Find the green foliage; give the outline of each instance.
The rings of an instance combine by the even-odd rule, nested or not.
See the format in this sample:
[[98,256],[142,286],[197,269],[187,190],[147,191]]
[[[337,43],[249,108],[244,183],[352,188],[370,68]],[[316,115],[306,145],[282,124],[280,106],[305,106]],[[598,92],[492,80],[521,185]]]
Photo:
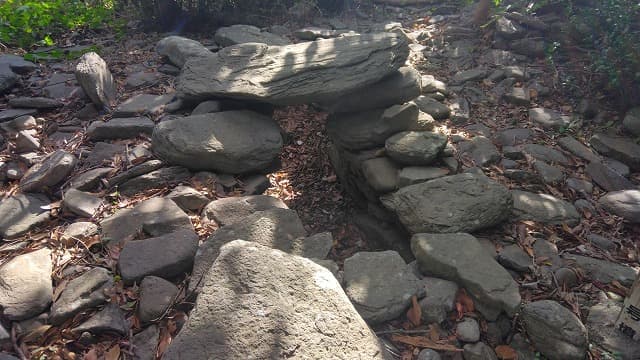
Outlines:
[[61,32],[82,27],[98,28],[113,19],[114,11],[114,0],[46,0],[42,1],[26,0],[5,0],[0,3],[0,41],[7,44],[27,47],[35,43],[48,46],[53,45],[55,36]]

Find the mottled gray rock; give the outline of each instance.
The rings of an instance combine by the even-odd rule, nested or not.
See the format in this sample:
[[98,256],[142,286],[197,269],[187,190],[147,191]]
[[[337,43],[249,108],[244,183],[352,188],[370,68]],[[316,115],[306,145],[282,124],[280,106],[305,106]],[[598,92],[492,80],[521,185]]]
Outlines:
[[175,202],[178,206],[184,210],[197,211],[201,209],[209,203],[209,199],[203,194],[197,190],[189,186],[182,186],[182,185],[174,188],[167,196],[167,197]]
[[186,181],[191,177],[191,173],[186,168],[179,166],[173,166],[171,167],[164,167],[154,171],[138,176],[126,181],[119,185],[121,194],[125,196],[133,196],[146,190],[153,189],[163,188],[167,186],[172,186]]
[[0,306],[4,318],[10,320],[23,320],[36,316],[47,309],[52,300],[53,292],[51,276],[53,265],[51,258],[51,251],[47,249],[41,249],[36,251],[17,256],[3,264],[0,268]]
[[200,282],[219,255],[220,248],[225,244],[237,239],[241,239],[295,254],[300,255],[299,251],[305,248],[298,243],[304,240],[307,234],[300,219],[294,210],[278,208],[273,208],[268,210],[256,211],[237,222],[222,227],[215,231],[199,248],[194,265],[189,289],[194,290],[201,286]]
[[279,128],[273,120],[263,115],[249,111],[228,111],[185,117],[180,119],[163,121],[156,126],[152,136],[153,151],[160,157],[172,164],[184,166],[190,169],[203,170],[215,170],[230,174],[236,174],[262,170],[271,164],[277,157],[282,146],[282,139]]
[[333,38],[349,32],[344,30],[336,30],[325,28],[310,26],[312,27],[305,27],[294,31],[293,34],[295,37],[301,40],[311,41],[315,40],[319,38]]
[[422,312],[422,319],[425,324],[437,323],[440,324],[448,318],[448,314],[454,310],[455,301],[458,290],[458,285],[451,281],[430,277],[423,277],[421,280],[421,285],[424,289],[426,294],[419,302]]
[[87,129],[86,133],[89,139],[94,140],[123,139],[135,138],[141,134],[151,135],[155,125],[153,121],[146,117],[134,117],[132,118],[115,118],[111,119],[107,122],[99,121],[92,122]]
[[0,94],[2,94],[14,87],[19,77],[14,73],[8,65],[0,64]]
[[485,167],[496,163],[502,158],[498,150],[491,140],[484,136],[474,136],[471,140],[460,143],[458,149],[462,154],[466,154],[472,158],[477,167]]
[[523,250],[517,245],[509,245],[502,248],[497,258],[498,262],[507,268],[516,271],[520,272],[524,272],[528,271],[532,268],[533,264],[531,257]]
[[561,168],[554,166],[548,164],[542,161],[535,161],[534,168],[541,178],[544,183],[549,184],[556,184],[561,182],[564,178],[564,174]]
[[254,174],[256,175],[251,175],[245,178],[241,179],[242,187],[245,195],[256,195],[263,194],[271,185],[269,178],[267,176],[260,174]]
[[109,107],[115,104],[116,98],[116,86],[112,75],[107,66],[106,62],[95,52],[88,52],[81,56],[75,70],[75,77],[85,93],[91,100],[95,104],[99,107]]
[[31,130],[36,129],[38,125],[38,121],[34,117],[30,115],[22,115],[11,120],[0,124],[0,128],[6,132],[7,134],[11,134],[23,130]]
[[450,119],[456,124],[463,124],[469,122],[470,118],[470,113],[471,111],[469,101],[462,97],[456,97],[449,102],[450,115]]
[[138,306],[137,312],[140,319],[143,323],[151,322],[162,317],[165,312],[173,302],[179,290],[177,286],[170,282],[161,278],[154,276],[145,276],[140,285],[140,300]]
[[505,130],[498,133],[496,139],[498,143],[504,146],[513,146],[525,141],[526,141],[533,136],[533,131],[529,129],[523,128],[514,128]]
[[250,25],[237,24],[227,27],[222,27],[217,30],[214,36],[216,43],[223,47],[245,43],[260,43],[270,45],[286,45],[290,44],[290,41],[280,36],[264,31],[257,27]]
[[222,105],[220,101],[214,100],[207,100],[197,105],[191,113],[191,115],[197,115],[209,113],[213,113],[222,111]]
[[296,241],[293,246],[291,253],[308,258],[311,258],[319,261],[327,257],[333,245],[333,238],[331,232],[324,232],[318,233],[306,237],[301,241]]
[[569,159],[563,154],[559,151],[552,148],[544,145],[534,144],[527,144],[522,147],[524,152],[529,155],[538,160],[544,161],[550,163],[558,163],[564,165],[569,165]]
[[163,167],[164,163],[159,160],[150,160],[134,166],[112,177],[106,181],[106,187],[110,188],[123,183],[134,178],[150,173]]
[[391,359],[384,348],[351,304],[336,279],[328,270],[312,261],[250,242],[233,241],[222,248],[220,255],[203,282],[203,288],[185,326],[173,341],[164,356],[166,360],[182,359],[227,358],[242,359],[279,357],[294,350],[296,357],[324,359],[339,354],[346,359]]
[[448,106],[430,97],[421,95],[412,101],[418,106],[418,108],[422,111],[430,115],[437,120],[442,120],[447,119],[450,115],[451,110]]
[[212,53],[200,43],[194,40],[193,40],[178,36],[168,36],[159,41],[156,47],[156,51],[162,56],[168,58],[170,62],[179,68],[183,67],[187,60],[193,57],[197,57],[210,56]]
[[622,304],[611,300],[607,299],[596,304],[589,309],[589,314],[586,320],[585,324],[588,330],[589,340],[594,343],[613,354],[617,354],[622,359],[635,359],[640,358],[640,343],[625,335],[621,331],[615,327],[615,323],[622,310]]
[[585,171],[595,183],[607,191],[614,191],[630,189],[634,189],[636,186],[623,176],[605,164],[600,162],[592,162],[585,167]]
[[513,190],[513,211],[516,218],[523,220],[529,220],[538,221],[543,223],[556,224],[566,223],[570,225],[576,225],[580,220],[580,216],[574,206],[570,203],[564,200],[559,199],[547,194],[538,194],[517,190]]
[[474,81],[482,79],[487,76],[488,72],[486,68],[479,67],[473,69],[460,71],[453,75],[451,79],[451,83],[456,85],[463,84],[470,81]]
[[19,74],[27,74],[32,71],[38,68],[39,66],[30,61],[25,60],[23,56],[16,55],[10,54],[4,54],[0,56],[0,66],[4,65],[9,66],[11,70]]
[[564,116],[560,113],[556,111],[548,109],[542,108],[534,108],[529,110],[529,119],[535,123],[537,123],[544,128],[560,128],[568,126],[570,122],[570,118],[568,116]]
[[198,246],[198,235],[191,229],[182,229],[171,233],[152,238],[127,242],[121,252],[118,261],[118,268],[123,280],[128,283],[138,282],[146,276],[151,275],[166,278],[170,278],[182,275],[191,271]]
[[65,209],[79,216],[89,218],[93,217],[103,204],[102,199],[96,195],[71,188],[65,192],[62,204]]
[[123,159],[126,148],[123,144],[113,144],[102,142],[98,142],[90,152],[83,162],[84,164],[92,166],[97,166],[105,165],[105,163],[112,163],[117,156]]
[[156,356],[160,333],[160,329],[155,325],[151,325],[144,330],[133,336],[132,343],[134,348],[133,353],[133,360],[155,360]]
[[0,123],[6,122],[20,117],[29,115],[33,115],[37,113],[37,109],[8,109],[6,110],[0,111]]
[[465,360],[498,360],[497,356],[491,347],[482,342],[478,342],[474,344],[468,344],[464,345],[463,349],[464,349],[463,355]]
[[61,107],[65,104],[60,101],[53,99],[42,97],[17,97],[9,100],[9,105],[14,108],[40,109],[52,109]]
[[140,231],[144,231],[150,235],[155,236],[175,231],[179,229],[193,229],[188,216],[173,201],[163,198],[154,198],[144,201],[129,209],[122,209],[99,223],[102,229],[102,238],[103,242],[117,244],[121,244],[136,237]]
[[203,211],[203,218],[209,221],[214,221],[220,226],[228,225],[238,222],[247,216],[257,211],[261,211],[276,208],[288,209],[288,207],[279,199],[271,196],[263,195],[253,195],[255,196],[231,197],[218,199],[211,202],[207,205]]
[[596,134],[590,138],[590,144],[601,154],[613,158],[622,162],[629,166],[633,170],[640,171],[640,145],[636,144],[632,139],[624,137],[615,136],[611,136],[603,134]]
[[528,88],[518,87],[514,87],[504,93],[503,98],[506,102],[516,105],[521,106],[528,106],[531,102],[529,90]]
[[344,272],[345,292],[365,321],[375,324],[391,320],[401,315],[411,304],[411,297],[417,294],[419,289],[419,281],[413,273],[411,269],[396,251],[383,251],[381,252],[359,252],[344,261]]
[[167,105],[174,99],[175,95],[171,94],[158,95],[154,94],[139,94],[130,98],[119,105],[113,113],[113,118],[120,118],[137,117],[143,115],[158,115],[164,112]]
[[422,132],[410,131],[408,132],[401,132],[387,139],[385,145],[386,154],[398,163],[409,165],[429,165],[434,162],[443,150],[447,143],[447,136],[445,135],[433,132]]
[[602,163],[608,167],[612,169],[619,174],[625,177],[629,177],[630,173],[630,168],[625,164],[615,159],[607,157],[606,157],[602,159]]
[[386,33],[352,36],[322,40],[285,46],[273,46],[253,43],[241,44],[225,48],[212,56],[191,58],[185,65],[177,83],[178,97],[185,99],[202,100],[215,97],[227,97],[239,99],[251,99],[281,105],[299,104],[326,101],[338,96],[374,83],[393,73],[404,64],[409,52],[406,37],[397,34]]
[[441,360],[439,353],[434,350],[430,349],[424,349],[420,351],[416,360]]
[[555,301],[547,300],[542,300],[527,304],[523,307],[522,316],[527,333],[538,351],[551,360],[584,360],[588,345],[588,339],[587,330],[577,317],[570,311]]
[[16,153],[21,153],[37,151],[41,145],[39,140],[31,134],[31,131],[25,130],[18,132],[13,140],[14,144],[14,149],[12,150]]
[[60,238],[64,243],[64,241],[75,242],[75,241],[85,239],[98,233],[98,227],[95,223],[79,221],[81,222],[76,222],[69,225],[61,236]]
[[478,322],[474,318],[465,317],[462,321],[456,324],[456,335],[457,339],[463,342],[472,343],[478,342],[480,339],[480,330]]
[[466,289],[475,302],[477,308],[488,320],[495,320],[502,311],[506,312],[509,316],[513,316],[520,306],[520,296],[518,286],[507,271],[496,262],[483,248],[479,241],[471,235],[462,233],[446,234],[428,234],[424,233],[414,235],[411,240],[413,252],[423,273],[456,282]]
[[439,92],[443,94],[448,94],[449,92],[445,83],[441,81],[436,79],[433,75],[421,75],[421,87],[423,93],[432,93]]
[[70,331],[77,333],[89,332],[95,335],[106,333],[115,333],[121,336],[125,336],[128,334],[130,327],[128,322],[125,318],[125,314],[120,309],[117,304],[110,303],[86,321]]
[[596,281],[604,283],[611,283],[612,281],[616,281],[625,286],[630,287],[635,279],[638,272],[636,269],[616,263],[584,256],[569,254],[564,254],[562,259],[575,263],[576,266],[583,270],[586,275]]
[[598,248],[599,248],[606,251],[612,251],[616,249],[616,242],[615,242],[608,238],[597,234],[589,234],[585,237],[590,243]]
[[623,120],[623,124],[624,128],[636,136],[640,136],[640,107],[636,107],[629,110],[626,114]]
[[409,167],[402,168],[399,174],[398,186],[402,187],[423,182],[445,176],[449,174],[450,170],[445,168],[431,167],[411,166]]
[[112,276],[107,269],[96,267],[67,283],[60,295],[52,305],[49,319],[53,325],[59,325],[76,314],[85,310],[101,305],[107,301],[108,297],[105,291],[113,286],[113,281]]
[[524,55],[532,58],[536,58],[543,57],[545,54],[546,46],[544,40],[541,38],[524,38],[510,41],[508,45],[510,49],[516,53]]
[[364,161],[361,166],[363,175],[370,186],[377,192],[384,193],[398,189],[399,179],[398,175],[399,170],[395,164],[387,157],[381,157],[379,158],[375,158]]
[[496,225],[506,219],[510,214],[513,200],[508,190],[501,185],[482,175],[468,174],[459,174],[440,178],[402,188],[394,193],[381,197],[382,202],[386,208],[395,212],[404,226],[412,233],[427,232],[449,232],[472,231]]
[[599,199],[599,204],[608,211],[614,214],[622,217],[626,220],[635,223],[640,223],[640,190],[622,190],[608,193]]
[[20,184],[21,190],[25,192],[38,192],[54,186],[66,179],[68,175],[72,172],[77,162],[77,160],[75,156],[63,150],[56,150],[41,161],[30,168],[21,179]]
[[0,236],[5,239],[11,239],[22,235],[26,233],[30,230],[46,222],[50,219],[50,214],[47,208],[51,202],[46,196],[38,194],[17,194],[0,201]]
[[104,168],[97,168],[89,170],[73,177],[69,181],[69,187],[77,189],[83,191],[87,191],[94,190],[99,184],[101,179],[109,175],[115,169],[110,167]]

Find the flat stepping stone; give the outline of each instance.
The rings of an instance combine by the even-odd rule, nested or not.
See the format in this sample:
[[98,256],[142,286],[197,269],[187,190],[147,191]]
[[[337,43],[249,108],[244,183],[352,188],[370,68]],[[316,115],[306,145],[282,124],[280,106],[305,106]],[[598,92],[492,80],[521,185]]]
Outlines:
[[129,169],[114,176],[107,181],[107,189],[123,183],[131,179],[150,173],[163,167],[164,163],[159,160],[150,160],[143,163],[134,166]]
[[61,237],[61,241],[66,241],[70,243],[79,240],[86,239],[94,235],[98,234],[98,226],[90,222],[80,221],[71,224],[67,227]]
[[517,245],[510,245],[504,247],[498,254],[497,260],[500,264],[509,269],[519,272],[526,272],[531,270],[533,266],[533,261],[529,255]]
[[52,306],[49,318],[52,324],[59,325],[81,312],[101,305],[107,302],[108,297],[105,291],[113,286],[113,278],[109,271],[103,268],[96,267],[86,272],[80,276],[68,282]]
[[614,136],[610,136],[603,134],[595,134],[590,140],[590,144],[601,154],[613,158],[622,162],[629,166],[633,170],[637,171],[640,170],[640,145],[636,144],[632,139],[623,137]]
[[409,132],[401,132],[387,139],[385,145],[386,154],[392,159],[401,164],[410,165],[429,165],[434,162],[444,149],[448,140],[446,135],[433,132],[423,132],[411,131]]
[[529,119],[533,122],[538,124],[546,129],[557,129],[565,127],[569,125],[571,121],[569,116],[565,116],[558,112],[550,109],[540,108],[534,108],[529,110]]
[[505,187],[483,175],[469,174],[468,173],[443,177],[418,184],[407,186],[393,193],[380,197],[384,206],[397,214],[401,222],[410,233],[435,232],[457,232],[472,231],[496,225],[506,219],[511,214],[512,200],[511,194]]
[[49,189],[65,180],[72,172],[77,162],[77,158],[73,155],[62,150],[57,150],[38,163],[34,165],[25,173],[20,182],[20,187],[23,192],[37,192]]
[[450,173],[450,169],[435,167],[430,167],[413,166],[409,167],[401,168],[399,175],[398,186],[403,187],[423,182],[445,176]]
[[81,217],[92,218],[103,205],[103,202],[101,198],[93,194],[74,189],[70,189],[65,192],[64,197],[62,202],[63,208]]
[[53,292],[51,274],[53,267],[50,250],[42,249],[32,252],[17,256],[3,264],[0,268],[0,306],[3,310],[3,318],[10,320],[17,321],[31,318],[41,313],[47,309],[52,301]]
[[361,164],[362,174],[369,185],[376,191],[380,193],[386,193],[397,189],[399,180],[398,175],[399,169],[388,157],[380,157],[366,160]]
[[365,321],[371,324],[377,324],[394,319],[403,314],[411,304],[411,297],[419,292],[420,282],[411,269],[396,251],[383,251],[381,252],[360,252],[346,259],[344,263],[344,272],[345,292]]
[[179,68],[182,68],[189,58],[203,56],[209,56],[214,54],[206,48],[200,43],[194,40],[193,40],[178,36],[170,36],[164,38],[157,43],[156,50],[159,55],[168,58],[168,60]]
[[638,272],[636,269],[616,263],[584,256],[570,254],[566,254],[562,256],[565,261],[571,261],[585,273],[589,277],[593,280],[603,283],[608,284],[614,281],[618,282],[624,286],[629,287],[633,284]]
[[185,182],[191,177],[191,173],[185,168],[178,166],[173,167],[165,167],[131,179],[126,181],[119,186],[120,192],[125,196],[133,196],[147,190],[173,186],[180,183]]
[[113,144],[102,142],[97,142],[94,147],[90,152],[88,156],[84,159],[83,163],[87,165],[94,166],[98,166],[103,165],[106,163],[110,164],[114,162],[116,156],[124,157],[124,155],[126,148],[123,144]]
[[543,182],[547,184],[555,184],[560,183],[564,179],[564,175],[563,170],[555,166],[549,165],[542,161],[537,161],[533,164],[535,169],[542,179]]
[[189,186],[185,186],[181,185],[174,188],[166,197],[173,201],[181,208],[186,211],[198,211],[203,208],[209,203],[209,199],[202,193],[194,188]]
[[496,139],[497,143],[506,146],[513,146],[526,141],[533,136],[533,131],[529,129],[523,128],[515,128],[513,129],[509,129],[502,131],[497,134]]
[[420,111],[422,111],[432,116],[436,120],[443,120],[449,118],[451,110],[448,106],[430,97],[421,95],[412,101],[419,107]]
[[20,117],[28,115],[33,115],[37,113],[37,109],[8,109],[6,110],[0,111],[0,123],[2,122],[6,122],[17,118]]
[[48,208],[51,202],[46,196],[38,194],[17,194],[0,201],[0,236],[5,239],[11,239],[22,235],[26,233],[30,230],[43,224],[50,220],[50,214]]
[[577,192],[577,193],[590,194],[593,192],[593,185],[591,181],[579,179],[577,178],[569,178],[566,182],[567,187]]
[[112,118],[107,122],[99,121],[95,121],[90,124],[86,133],[89,139],[93,140],[126,139],[135,138],[142,134],[151,135],[156,124],[147,117],[134,117],[132,118]]
[[434,276],[455,282],[466,289],[473,299],[477,309],[490,321],[494,321],[502,311],[506,312],[508,316],[513,316],[520,306],[521,299],[518,285],[507,271],[490,256],[476,238],[468,234],[463,233],[447,234],[437,234],[424,233],[414,235],[411,240],[412,248],[420,269],[425,275]]
[[87,191],[94,190],[100,184],[100,180],[106,177],[116,169],[109,167],[103,168],[97,168],[89,170],[73,177],[69,181],[69,187],[77,189],[83,191]]
[[214,100],[210,100],[202,102],[195,107],[191,113],[191,115],[196,115],[209,113],[213,113],[222,111],[222,104],[220,101]]
[[480,80],[487,76],[488,72],[486,68],[480,67],[475,69],[466,70],[458,72],[451,78],[450,83],[458,85],[463,84],[467,82],[472,81]]
[[498,150],[491,140],[484,136],[475,136],[469,141],[462,142],[458,146],[458,150],[463,154],[465,154],[471,157],[476,165],[480,167],[484,167],[500,162],[501,156]]
[[146,276],[140,284],[140,299],[137,312],[140,319],[144,324],[160,318],[174,301],[179,290],[177,286],[170,282],[161,278],[154,276]]
[[622,217],[626,220],[633,223],[640,223],[640,190],[623,190],[619,191],[611,192],[601,197],[598,202],[605,209],[611,213]]
[[6,65],[10,67],[13,71],[19,74],[27,74],[32,71],[37,69],[39,67],[35,63],[26,60],[21,56],[10,54],[4,54],[0,56],[0,65]]
[[558,139],[558,143],[560,146],[574,155],[583,159],[589,162],[595,162],[600,161],[600,157],[590,149],[574,138],[569,136]]
[[[169,360],[182,359],[226,358],[241,359],[260,358],[273,352],[273,342],[263,341],[277,333],[281,333],[278,347],[295,349],[295,356],[302,358],[329,358],[334,354],[339,354],[346,359],[386,359],[389,355],[349,301],[338,282],[329,270],[311,261],[254,243],[238,240],[223,246],[219,257],[203,281],[203,288],[196,301],[195,307],[181,331],[173,340],[163,358]],[[201,339],[215,339],[223,327],[226,335],[224,343]],[[290,330],[284,333],[280,331],[285,328]]]
[[218,199],[211,202],[203,209],[203,218],[209,221],[214,221],[220,226],[228,225],[238,222],[247,216],[257,211],[261,211],[276,208],[289,209],[283,201],[272,196],[262,195],[252,195],[254,196],[231,197]]
[[191,271],[198,246],[198,236],[192,229],[183,229],[160,236],[141,240],[128,241],[122,249],[118,261],[118,269],[124,281],[129,284],[140,281],[147,276],[151,275],[166,278],[172,278],[183,275]]
[[109,303],[105,307],[83,323],[71,330],[72,332],[80,334],[86,332],[96,335],[99,335],[105,333],[115,333],[121,336],[126,336],[129,332],[130,326],[124,314],[117,304]]
[[155,84],[160,81],[161,77],[160,75],[154,72],[146,72],[137,72],[132,74],[127,77],[125,84],[125,88],[132,89],[147,86],[151,86]]
[[459,124],[464,124],[470,121],[470,113],[471,111],[469,101],[462,97],[457,97],[452,99],[449,105],[450,113],[450,118],[454,123]]
[[166,106],[173,101],[175,94],[156,95],[154,94],[139,94],[125,101],[117,107],[113,114],[113,118],[121,118],[134,117],[144,115],[157,115],[163,113]]
[[132,340],[134,357],[136,359],[152,359],[156,356],[157,350],[160,334],[160,330],[157,325],[151,325],[144,330],[133,336]]
[[569,159],[563,154],[559,151],[544,145],[534,144],[525,144],[522,148],[525,153],[529,155],[538,160],[544,161],[550,163],[556,163],[564,165],[569,165],[570,163]]
[[593,162],[585,167],[586,174],[598,185],[607,191],[614,191],[630,189],[634,189],[637,187],[623,176],[614,170],[602,163],[598,162]]
[[419,273],[418,264],[416,261],[416,267],[422,285],[426,291],[426,296],[418,301],[422,311],[422,321],[429,324],[434,323],[440,324],[448,318],[448,314],[455,308],[455,300],[459,289],[458,285],[454,282],[442,279],[431,277],[424,277]]
[[538,194],[517,190],[513,190],[513,212],[515,217],[520,220],[529,220],[552,224],[560,224],[565,223],[572,226],[578,224],[580,220],[580,216],[575,207],[570,203],[564,200],[559,199],[547,194]]
[[15,108],[38,109],[51,109],[61,107],[64,105],[62,102],[57,100],[43,97],[18,97],[9,100],[9,105]]
[[291,44],[289,40],[278,35],[273,34],[269,32],[263,31],[259,28],[251,25],[236,24],[228,27],[222,27],[218,29],[214,35],[214,39],[216,43],[223,47],[245,43],[261,43],[269,45],[286,45]]
[[501,16],[496,21],[496,35],[505,39],[509,40],[521,38],[527,34],[527,30],[516,22],[509,19],[505,17]]
[[18,80],[18,76],[14,73],[8,65],[0,64],[0,95],[8,91],[14,87]]

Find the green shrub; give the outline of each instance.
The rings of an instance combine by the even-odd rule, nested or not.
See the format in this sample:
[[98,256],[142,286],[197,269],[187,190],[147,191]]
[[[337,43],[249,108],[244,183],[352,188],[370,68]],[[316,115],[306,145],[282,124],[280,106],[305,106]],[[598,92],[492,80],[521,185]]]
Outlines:
[[113,19],[114,11],[114,0],[93,0],[89,1],[75,0],[46,0],[42,1],[24,0],[5,0],[0,2],[0,41],[6,44],[27,47],[39,42],[45,45],[50,45],[54,43],[53,38],[58,34],[64,31],[71,30],[86,26],[93,28],[99,27]]

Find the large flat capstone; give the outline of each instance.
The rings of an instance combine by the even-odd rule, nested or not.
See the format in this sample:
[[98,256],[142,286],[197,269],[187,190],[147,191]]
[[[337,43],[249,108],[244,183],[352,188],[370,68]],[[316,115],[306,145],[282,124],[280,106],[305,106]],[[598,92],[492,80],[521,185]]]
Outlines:
[[436,179],[402,188],[396,192],[380,197],[383,205],[396,213],[404,226],[412,233],[431,232],[440,233],[469,232],[496,225],[508,217],[512,209],[513,201],[511,194],[505,187],[483,175],[465,173]]
[[204,285],[186,324],[171,344],[163,358],[167,360],[182,359],[265,359],[286,358],[309,359],[390,359],[385,349],[357,312],[330,271],[310,260],[257,244],[240,240],[236,240],[222,247],[220,255],[203,281]]
[[271,46],[259,43],[247,43],[230,46],[210,56],[189,58],[184,66],[177,82],[178,97],[187,100],[203,100],[215,97],[227,97],[241,99],[253,99],[280,105],[301,104],[335,99],[339,95],[374,83],[391,74],[406,62],[409,52],[406,37],[391,33],[382,33],[328,39],[283,46]]

